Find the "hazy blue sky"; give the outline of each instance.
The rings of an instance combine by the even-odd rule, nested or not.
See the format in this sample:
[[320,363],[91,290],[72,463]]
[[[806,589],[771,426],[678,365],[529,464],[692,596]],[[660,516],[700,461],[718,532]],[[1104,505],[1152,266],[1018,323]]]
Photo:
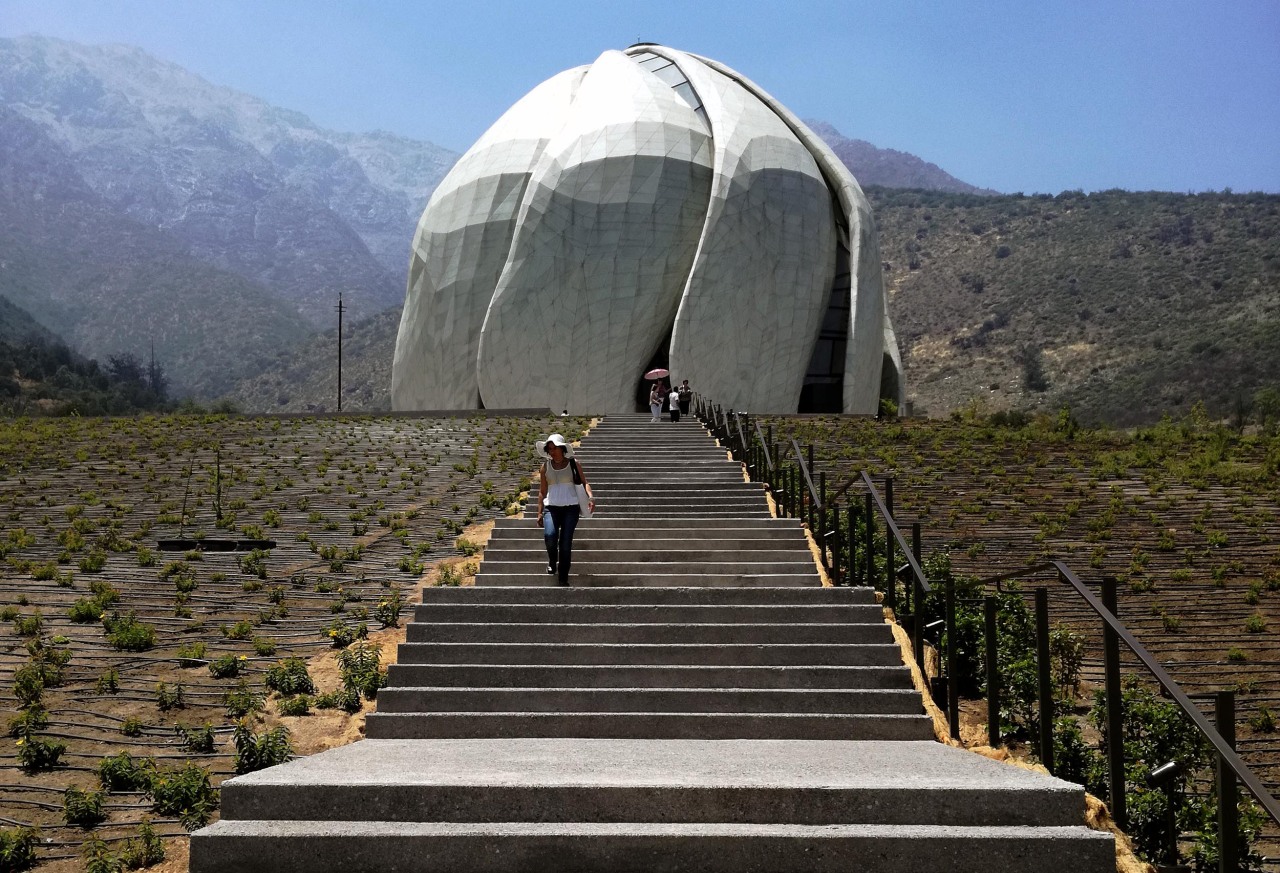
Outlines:
[[846,135],[918,155],[970,183],[1003,191],[1052,192],[1075,188],[1192,191],[1226,188],[1280,192],[1280,0],[995,0],[988,2],[885,0],[850,2],[722,0],[497,3],[484,0],[339,2],[322,0],[0,0],[0,36],[34,32],[86,42],[125,42],[182,65],[209,79],[305,113],[322,126],[343,130],[384,129],[463,151],[513,102],[542,80],[567,67],[590,62],[604,50],[649,40],[717,58],[758,83],[803,117],[827,120]]

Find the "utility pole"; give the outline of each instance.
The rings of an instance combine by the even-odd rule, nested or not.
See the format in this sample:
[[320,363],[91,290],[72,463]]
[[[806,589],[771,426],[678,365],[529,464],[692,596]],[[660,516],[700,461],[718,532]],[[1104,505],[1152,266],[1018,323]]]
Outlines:
[[342,326],[344,307],[342,299],[342,294],[340,291],[339,296],[339,300],[336,308],[338,316],[337,361],[337,411],[340,412],[342,408]]

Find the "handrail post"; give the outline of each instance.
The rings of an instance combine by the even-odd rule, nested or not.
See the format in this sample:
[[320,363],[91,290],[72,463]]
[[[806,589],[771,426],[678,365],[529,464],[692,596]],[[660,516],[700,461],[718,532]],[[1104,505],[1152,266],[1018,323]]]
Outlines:
[[855,521],[857,514],[857,508],[852,500],[846,506],[847,537],[848,549],[848,562],[847,571],[849,578],[849,584],[853,585],[858,583],[858,565],[856,559],[856,532]]
[[841,526],[841,514],[837,503],[831,507],[829,516],[832,529],[832,581],[834,586],[841,586],[846,583],[842,576],[842,558],[843,542],[844,538]]
[[864,495],[864,514],[865,518],[864,535],[864,567],[866,584],[870,587],[874,587],[875,583],[874,576],[874,507],[872,494],[869,492]]
[[946,648],[947,674],[947,693],[949,732],[951,737],[956,740],[960,739],[958,679],[955,668],[956,646],[955,620],[956,612],[955,584],[953,578],[949,575],[945,582],[945,600],[947,639]]
[[1039,709],[1040,760],[1050,774],[1054,773],[1053,723],[1054,715],[1049,637],[1048,588],[1043,586],[1035,588],[1035,607]]
[[833,563],[828,559],[827,546],[828,518],[826,500],[826,476],[825,471],[819,474],[819,491],[820,497],[819,504],[816,509],[818,528],[817,534],[819,553],[824,569],[830,571]]
[[[1239,850],[1238,841],[1238,788],[1235,775],[1225,758],[1220,753],[1216,758],[1216,786],[1218,798],[1219,860],[1219,873],[1237,873]],[[1234,691],[1224,690],[1215,694],[1215,727],[1224,740],[1234,749],[1236,744]]]
[[[1117,633],[1104,620],[1103,630],[1105,690],[1107,702],[1106,722],[1107,726],[1110,805],[1112,818],[1122,830],[1127,826],[1127,805],[1125,771],[1125,754],[1123,732],[1123,705],[1119,640]],[[1103,606],[1117,619],[1117,580],[1113,577],[1103,577],[1101,589]]]
[[885,527],[885,606],[896,611],[896,586],[894,560],[895,551],[893,534],[888,522],[893,518],[891,497],[892,493],[892,478],[887,477],[885,481],[886,495],[886,507],[888,514]]
[[[914,617],[913,625],[919,625],[921,606],[921,593],[918,587],[918,582],[913,572],[909,586],[904,583],[904,609],[909,611]],[[912,537],[912,554],[917,565],[922,565],[922,531],[920,522],[913,522],[911,531]]]
[[996,748],[1001,744],[1000,693],[998,655],[997,599],[989,595],[984,598],[984,608],[987,698],[988,722],[988,746]]

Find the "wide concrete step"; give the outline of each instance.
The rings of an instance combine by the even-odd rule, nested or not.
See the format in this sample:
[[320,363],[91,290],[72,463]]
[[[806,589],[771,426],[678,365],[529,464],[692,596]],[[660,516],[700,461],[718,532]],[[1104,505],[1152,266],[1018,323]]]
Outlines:
[[469,664],[744,666],[902,666],[901,650],[895,642],[863,643],[787,643],[777,644],[687,643],[640,643],[488,642],[409,642],[398,646],[399,664],[435,664],[446,663]]
[[710,739],[870,740],[881,741],[925,740],[933,738],[932,718],[924,715],[886,714],[839,714],[588,712],[476,712],[392,713],[378,711],[366,716],[366,736],[372,739],[483,738]]
[[[695,564],[687,560],[613,561],[604,556],[590,552],[581,554],[575,549],[571,567],[574,574],[596,576],[614,576],[647,574],[680,575],[695,570],[702,574],[734,575],[797,574],[813,574],[815,570],[814,560],[808,554],[790,556],[783,560],[732,560],[725,558]],[[541,557],[531,556],[531,560],[505,560],[486,556],[483,565],[484,572],[499,575],[505,574],[536,573],[546,570],[546,552]]]
[[[571,570],[569,586],[666,587],[685,587],[697,585],[736,587],[772,587],[789,586],[815,588],[821,585],[812,566],[807,573],[748,574],[744,573],[730,574],[696,573],[692,567],[686,573],[648,573],[584,574],[574,565]],[[483,566],[475,578],[476,586],[520,586],[557,585],[556,577],[538,573],[488,573]]]
[[[588,560],[607,563],[637,563],[642,564],[665,563],[684,565],[720,564],[742,562],[794,562],[813,559],[803,539],[788,545],[752,543],[754,547],[714,548],[686,541],[651,543],[641,550],[639,541],[603,541],[580,542],[575,538],[573,552],[575,562]],[[485,551],[485,562],[500,563],[504,562],[538,560],[540,556],[529,547],[544,546],[543,539],[530,538],[524,541],[504,540],[495,545],[491,542]]]
[[653,687],[674,688],[749,688],[806,689],[910,688],[911,678],[906,666],[855,666],[745,667],[615,664],[611,665],[447,664],[417,664],[397,663],[388,667],[388,686],[449,687],[550,687],[603,688]]
[[892,639],[890,628],[882,623],[850,624],[804,623],[733,624],[700,623],[661,624],[653,623],[607,624],[535,623],[493,623],[438,622],[430,624],[412,623],[406,626],[407,642],[498,642],[629,643],[667,644],[676,643],[730,643],[747,644],[798,643],[859,643],[886,642]]
[[552,822],[769,822],[783,819],[794,824],[824,825],[857,823],[980,826],[1038,824],[1064,826],[1080,823],[1084,792],[1078,785],[1016,768],[930,741],[884,744],[850,741],[703,741],[538,739],[516,742],[505,740],[367,740],[223,782],[222,819]]
[[[638,527],[652,531],[689,530],[716,530],[730,528],[743,531],[750,529],[768,531],[803,530],[800,519],[790,518],[709,519],[694,522],[686,519],[665,519],[659,518],[647,519],[639,527],[633,520],[602,517],[594,517],[580,522],[575,538],[593,530],[615,529],[630,530]],[[497,520],[494,533],[509,528],[540,530],[536,523],[526,519],[505,517]]]
[[[636,548],[639,541],[647,542],[650,548],[670,543],[680,545],[702,545],[708,548],[722,548],[721,541],[727,548],[758,547],[762,544],[769,547],[807,548],[807,537],[801,528],[793,526],[744,526],[740,527],[704,526],[694,519],[685,527],[654,528],[647,520],[627,528],[602,523],[616,519],[593,518],[580,521],[574,537],[574,548],[587,544],[619,542],[626,548]],[[490,547],[500,547],[509,544],[519,544],[524,547],[543,542],[544,529],[533,519],[512,519],[520,524],[495,529],[489,541]],[[740,547],[739,543],[758,544]]]
[[191,873],[258,873],[345,873],[368,870],[394,870],[398,873],[523,873],[554,870],[563,873],[650,873],[660,870],[718,873],[830,873],[858,870],[867,873],[970,873],[977,870],[1030,871],[1047,868],[1096,873],[1115,867],[1113,841],[1081,826],[1056,828],[1010,827],[965,828],[931,825],[884,825],[702,824],[346,822],[326,821],[220,821],[200,834],[209,845],[193,846]]
[[453,622],[608,624],[663,623],[730,624],[805,623],[875,623],[883,621],[883,608],[876,604],[749,605],[729,604],[589,604],[567,603],[540,604],[502,603],[423,603],[415,608],[413,621],[426,623]]
[[921,696],[913,688],[847,689],[630,688],[422,687],[385,687],[378,692],[378,713],[484,712],[705,713],[851,714],[917,714],[922,712]]
[[524,589],[513,587],[497,589],[468,586],[435,586],[422,589],[422,603],[525,603],[635,605],[763,605],[871,604],[876,602],[874,590],[868,587],[811,587],[806,589],[786,588],[742,588],[701,586],[678,588],[625,588],[533,587]]

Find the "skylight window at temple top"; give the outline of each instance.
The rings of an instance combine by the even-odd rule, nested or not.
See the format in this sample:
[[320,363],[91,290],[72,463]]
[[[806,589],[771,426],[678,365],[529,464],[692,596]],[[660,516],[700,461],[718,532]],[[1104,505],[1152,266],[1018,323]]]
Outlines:
[[695,112],[704,123],[710,128],[708,116],[697,93],[683,72],[673,61],[649,51],[640,51],[629,55],[639,66],[655,75],[671,87],[678,97]]

